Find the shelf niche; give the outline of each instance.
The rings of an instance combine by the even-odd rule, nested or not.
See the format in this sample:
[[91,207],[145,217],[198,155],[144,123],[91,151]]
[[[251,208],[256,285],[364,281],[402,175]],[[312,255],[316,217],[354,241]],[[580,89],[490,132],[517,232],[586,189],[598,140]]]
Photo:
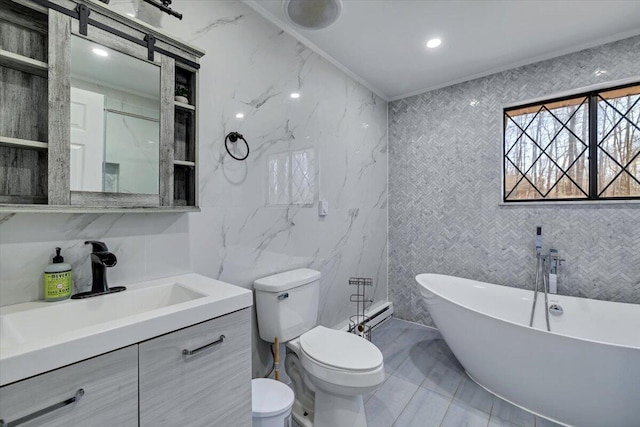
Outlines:
[[48,44],[48,16],[7,0],[0,0],[0,37],[2,44],[0,51],[0,97],[3,101],[0,105],[0,153],[0,204],[47,204],[48,156],[47,150],[48,130],[48,82],[47,78]]
[[197,94],[197,73],[192,70],[182,67],[176,63],[175,76],[175,84],[176,90],[184,89],[188,90],[187,103],[175,101],[174,140],[174,206],[193,206],[197,204],[196,196],[197,132],[197,111],[195,94]]

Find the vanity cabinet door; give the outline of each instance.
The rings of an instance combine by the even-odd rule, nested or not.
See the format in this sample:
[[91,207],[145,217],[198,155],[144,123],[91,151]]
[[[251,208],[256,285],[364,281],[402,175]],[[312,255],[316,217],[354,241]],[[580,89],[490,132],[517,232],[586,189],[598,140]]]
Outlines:
[[251,356],[250,309],[247,308],[212,320],[189,327],[139,344],[140,426],[145,427],[173,426],[206,427],[234,427],[251,426]]
[[137,379],[138,361],[138,353],[137,344],[21,381],[0,388],[0,418],[5,425],[60,427],[78,426],[87,427],[103,427],[107,425],[126,427],[138,426],[138,383]]

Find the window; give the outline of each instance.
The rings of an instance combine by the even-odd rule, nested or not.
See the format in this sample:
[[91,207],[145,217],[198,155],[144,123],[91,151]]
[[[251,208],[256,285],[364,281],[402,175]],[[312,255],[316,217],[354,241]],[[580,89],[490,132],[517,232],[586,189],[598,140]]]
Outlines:
[[308,205],[314,203],[317,189],[316,180],[316,156],[315,149],[305,149],[307,150],[287,151],[282,153],[270,155],[268,159],[268,170],[269,186],[268,203],[271,205],[286,204]]
[[504,114],[503,201],[508,202],[519,201],[640,199],[640,83],[505,109]]

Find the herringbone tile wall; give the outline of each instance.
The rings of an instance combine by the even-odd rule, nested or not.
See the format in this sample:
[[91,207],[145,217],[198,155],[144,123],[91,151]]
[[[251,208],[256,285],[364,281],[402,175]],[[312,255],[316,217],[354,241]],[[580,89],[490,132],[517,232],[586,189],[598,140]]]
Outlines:
[[599,83],[640,76],[640,36],[624,40],[396,101],[389,105],[389,297],[394,303],[394,311],[400,318],[433,325],[415,283],[415,275],[426,272],[447,274],[510,286],[531,288],[535,277],[534,238],[536,224],[542,226],[546,248],[556,247],[566,261],[561,268],[558,287],[559,293],[621,302],[640,303],[640,205],[538,206],[501,206],[501,151],[502,107],[511,103],[549,96]]

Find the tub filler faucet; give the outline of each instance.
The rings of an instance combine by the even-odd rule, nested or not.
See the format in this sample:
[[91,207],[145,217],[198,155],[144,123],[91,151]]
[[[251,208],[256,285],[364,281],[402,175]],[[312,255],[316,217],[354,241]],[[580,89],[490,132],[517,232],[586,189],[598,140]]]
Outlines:
[[559,253],[557,249],[551,248],[548,254],[543,254],[542,233],[542,227],[538,226],[536,230],[535,242],[536,256],[536,276],[533,301],[529,327],[533,326],[534,317],[540,279],[542,279],[542,287],[544,292],[545,302],[545,316],[547,331],[550,331],[549,313],[556,315],[561,315],[563,311],[559,305],[555,304],[549,306],[548,299],[548,293],[557,294],[557,275],[559,267],[564,260],[559,257]]
[[557,294],[557,276],[559,268],[565,260],[559,257],[559,253],[557,249],[551,248],[549,252],[549,281],[548,279],[549,287],[549,292],[553,294]]
[[117,262],[115,254],[109,252],[105,243],[97,241],[86,241],[85,244],[91,244],[93,251],[90,256],[92,269],[92,286],[91,291],[76,294],[71,297],[73,299],[81,299],[119,292],[126,290],[126,287],[121,286],[109,288],[107,280],[107,268],[115,266]]

